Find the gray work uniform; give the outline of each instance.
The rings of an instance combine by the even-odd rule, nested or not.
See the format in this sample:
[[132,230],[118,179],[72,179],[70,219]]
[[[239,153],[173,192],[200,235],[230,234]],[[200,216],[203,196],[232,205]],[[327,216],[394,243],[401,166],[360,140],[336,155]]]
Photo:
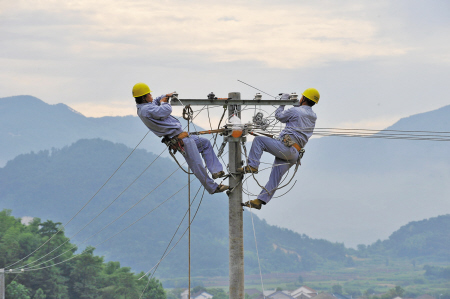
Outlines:
[[[214,152],[211,144],[208,139],[193,135],[183,139],[185,154],[184,158],[194,174],[210,194],[214,193],[218,185],[208,176],[199,153],[201,153],[207,168],[211,173],[216,173],[223,170],[222,166]],[[137,104],[137,114],[143,122],[156,136],[161,137],[167,136],[170,138],[177,136],[183,132],[182,126],[178,119],[172,116],[172,108],[170,104],[166,102],[160,102],[164,95],[154,99],[152,103]]]
[[[271,200],[284,174],[296,163],[299,153],[294,147],[288,147],[280,140],[259,136],[254,139],[248,158],[248,165],[258,169],[261,157],[264,151],[268,152],[275,156],[269,180],[265,187],[258,196],[259,199],[267,203]],[[284,112],[284,105],[276,109],[275,118],[286,125],[285,129],[280,133],[280,138],[282,141],[284,135],[289,135],[293,141],[303,148],[306,144],[312,135],[317,117],[310,106],[305,105],[291,108]]]

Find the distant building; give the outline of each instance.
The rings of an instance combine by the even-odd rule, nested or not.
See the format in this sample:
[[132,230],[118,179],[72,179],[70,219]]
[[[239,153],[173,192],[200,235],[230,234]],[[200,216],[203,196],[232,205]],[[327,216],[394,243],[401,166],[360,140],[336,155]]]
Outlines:
[[264,290],[263,294],[266,298],[267,297],[276,292],[275,288],[274,290]]
[[306,286],[303,286],[291,292],[290,295],[296,299],[309,299],[318,295],[318,292],[315,290]]
[[[195,293],[191,293],[191,299],[210,299],[214,296],[206,292],[202,291],[199,292]],[[189,293],[188,294],[188,289],[187,289],[181,293],[181,299],[188,299]]]
[[289,296],[289,292],[285,291],[276,291],[267,297],[267,298],[274,299],[294,299],[290,294]]
[[262,294],[255,299],[294,299],[289,293],[288,291],[284,291],[268,290],[269,291],[264,291],[264,294]]
[[213,295],[209,294],[210,293],[199,291],[201,292],[194,293],[196,294],[191,294],[191,299],[209,299],[213,298]]
[[180,295],[181,299],[188,299],[188,295],[189,295],[188,289],[185,289]]
[[329,293],[324,292],[322,293],[321,293],[314,297],[314,299],[336,299],[336,297]]

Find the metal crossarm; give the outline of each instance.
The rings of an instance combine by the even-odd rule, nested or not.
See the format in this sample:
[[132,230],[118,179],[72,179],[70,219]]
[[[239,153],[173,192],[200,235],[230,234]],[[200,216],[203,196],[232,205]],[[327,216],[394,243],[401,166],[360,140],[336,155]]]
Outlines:
[[224,99],[180,99],[180,100],[172,98],[170,104],[173,106],[192,105],[191,106],[197,105],[202,106],[207,105],[212,106],[235,105],[294,105],[299,103],[299,99],[293,100],[243,100],[234,98]]

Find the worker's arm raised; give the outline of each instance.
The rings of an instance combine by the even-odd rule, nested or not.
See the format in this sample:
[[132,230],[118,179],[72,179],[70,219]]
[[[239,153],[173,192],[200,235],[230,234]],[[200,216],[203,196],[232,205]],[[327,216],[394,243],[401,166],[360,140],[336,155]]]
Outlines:
[[284,105],[280,105],[275,112],[275,118],[280,121],[280,122],[285,123],[291,118],[296,116],[295,112],[291,109],[284,111],[285,106]]
[[150,116],[153,118],[158,119],[163,119],[167,117],[172,114],[172,109],[171,105],[166,101],[168,100],[164,100],[165,96],[166,95],[162,95],[152,100],[155,105],[151,105],[145,106],[146,112]]
[[174,94],[172,93],[168,93],[170,94],[167,94],[163,96],[159,97],[159,102],[165,102],[167,103],[169,98]]

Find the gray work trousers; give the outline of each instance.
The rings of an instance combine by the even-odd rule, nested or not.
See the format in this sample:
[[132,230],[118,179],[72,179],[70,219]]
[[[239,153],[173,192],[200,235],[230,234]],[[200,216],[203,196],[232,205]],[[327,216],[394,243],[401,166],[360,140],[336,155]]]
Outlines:
[[259,168],[260,160],[264,151],[268,152],[275,156],[274,164],[273,163],[269,180],[258,196],[257,198],[267,203],[271,200],[275,193],[276,189],[279,185],[284,174],[296,163],[299,153],[294,147],[288,147],[281,141],[269,137],[257,136],[253,141],[248,159],[249,159],[248,164],[249,165],[255,168]]
[[212,173],[216,173],[223,170],[222,166],[213,150],[212,146],[209,140],[195,135],[193,135],[183,139],[185,152],[186,152],[185,159],[191,170],[200,182],[205,188],[208,193],[213,194],[216,189],[218,184],[213,181],[209,176],[203,164],[200,154],[201,154],[208,170]]

